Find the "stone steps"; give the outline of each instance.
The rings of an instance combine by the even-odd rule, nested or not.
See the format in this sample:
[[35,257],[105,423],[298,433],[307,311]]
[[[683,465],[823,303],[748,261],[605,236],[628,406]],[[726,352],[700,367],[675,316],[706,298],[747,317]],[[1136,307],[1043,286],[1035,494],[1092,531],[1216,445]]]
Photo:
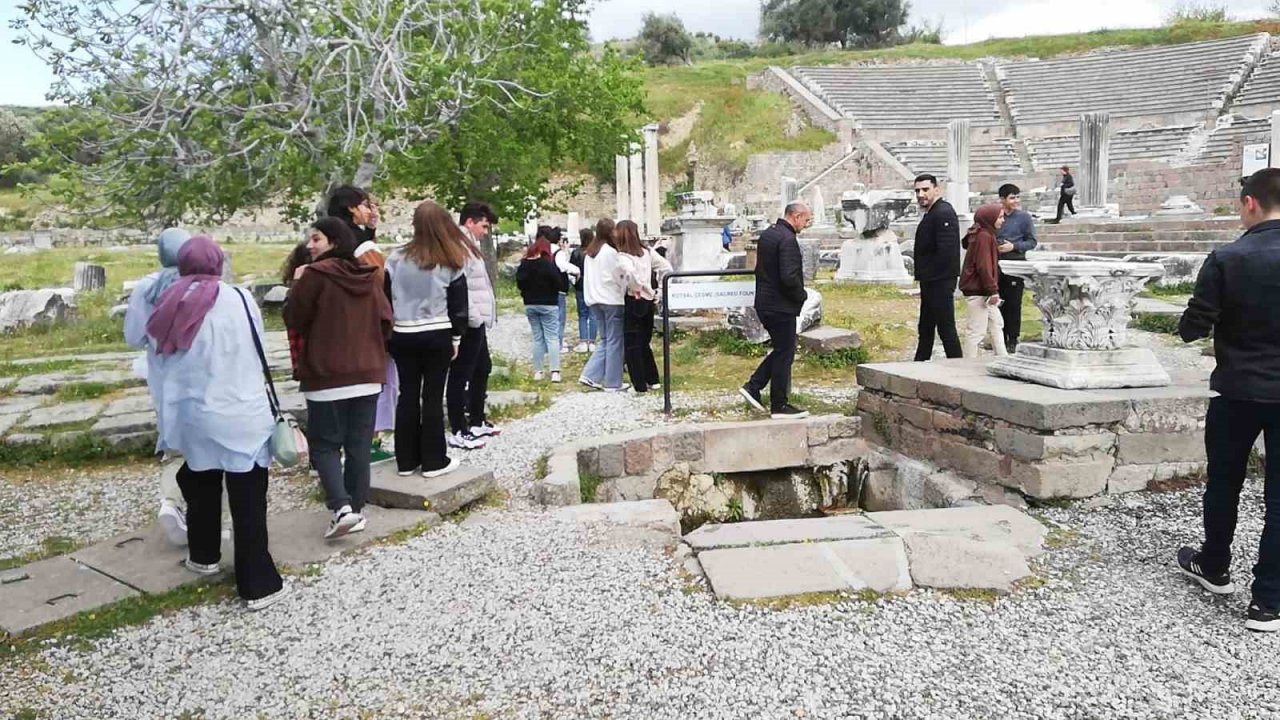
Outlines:
[[375,464],[372,468],[369,502],[383,507],[416,510],[428,510],[443,515],[450,514],[482,498],[497,487],[493,473],[486,469],[465,465],[446,475],[431,479],[424,478],[418,472],[404,478],[397,474],[394,459]]

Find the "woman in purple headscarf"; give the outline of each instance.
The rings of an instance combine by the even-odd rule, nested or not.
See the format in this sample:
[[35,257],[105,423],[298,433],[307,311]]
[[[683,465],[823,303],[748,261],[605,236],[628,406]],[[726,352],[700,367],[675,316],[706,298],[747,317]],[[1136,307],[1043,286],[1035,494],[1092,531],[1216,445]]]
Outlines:
[[267,446],[274,423],[263,380],[263,372],[252,333],[263,333],[262,317],[248,294],[220,280],[224,254],[208,236],[195,236],[184,244],[178,256],[178,278],[163,292],[146,326],[153,354],[149,367],[148,385],[157,411],[159,437],[157,450],[180,453],[186,460],[177,476],[187,507],[189,554],[185,564],[190,571],[205,575],[219,574],[221,494],[225,477],[233,524],[237,589],[252,611],[268,607],[283,595],[283,582],[267,549],[266,494],[270,458]]

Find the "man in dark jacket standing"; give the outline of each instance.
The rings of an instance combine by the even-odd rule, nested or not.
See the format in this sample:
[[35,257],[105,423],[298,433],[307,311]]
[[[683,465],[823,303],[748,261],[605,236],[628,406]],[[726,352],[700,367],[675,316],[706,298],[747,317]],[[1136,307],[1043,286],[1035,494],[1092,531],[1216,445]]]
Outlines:
[[745,400],[757,410],[765,411],[760,395],[767,384],[770,388],[771,418],[779,419],[808,417],[808,413],[791,405],[788,401],[792,366],[796,352],[797,320],[806,298],[801,250],[796,239],[797,233],[805,228],[813,214],[803,202],[793,202],[785,207],[784,217],[763,232],[758,239],[755,273],[756,289],[754,307],[761,322],[770,337],[772,348],[749,380],[739,391]]
[[[1019,186],[1012,184],[1004,184],[997,190],[1004,213],[1005,221],[997,233],[999,260],[1021,261],[1026,259],[1026,252],[1033,250],[1037,245],[1032,215],[1021,209]],[[1021,330],[1021,316],[1024,287],[1024,279],[999,272],[999,295],[1003,303],[1000,309],[1004,323],[1005,349],[1010,353],[1015,352]]]
[[1177,561],[1182,571],[1214,594],[1234,593],[1230,576],[1231,546],[1237,523],[1238,503],[1252,449],[1261,432],[1272,462],[1265,464],[1265,518],[1245,627],[1250,630],[1266,632],[1280,631],[1280,460],[1280,390],[1280,232],[1280,169],[1268,168],[1251,175],[1242,185],[1240,217],[1247,231],[1234,242],[1211,252],[1199,273],[1194,295],[1180,321],[1179,332],[1185,342],[1213,335],[1216,364],[1209,387],[1220,396],[1210,399],[1205,428],[1208,474],[1203,500],[1205,540],[1199,551],[1187,546],[1178,550]]
[[920,313],[918,327],[919,342],[915,358],[916,362],[931,360],[936,333],[940,335],[948,358],[962,358],[962,350],[955,325],[954,309],[954,296],[960,272],[960,238],[958,218],[954,209],[946,200],[941,199],[942,191],[933,175],[923,174],[916,177],[914,187],[916,201],[925,214],[917,227],[914,246],[914,272],[920,287]]

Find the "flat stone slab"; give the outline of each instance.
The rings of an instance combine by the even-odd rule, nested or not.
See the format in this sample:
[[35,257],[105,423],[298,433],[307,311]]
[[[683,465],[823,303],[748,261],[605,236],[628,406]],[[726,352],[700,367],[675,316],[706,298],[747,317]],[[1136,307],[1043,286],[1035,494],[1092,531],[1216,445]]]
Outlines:
[[63,556],[34,563],[15,570],[0,573],[0,630],[13,635],[24,633],[43,625],[131,597],[138,596],[137,591],[67,557]]
[[426,510],[443,515],[448,515],[483,497],[496,487],[496,480],[490,470],[465,465],[446,475],[432,479],[423,478],[419,473],[406,477],[397,476],[395,462],[386,462],[373,465],[369,502],[385,508],[397,508],[422,511]]
[[685,536],[684,541],[698,551],[733,547],[762,546],[795,543],[866,539],[891,535],[889,530],[861,515],[844,515],[821,518],[803,519],[792,519],[704,525]]
[[827,326],[818,326],[798,334],[798,342],[801,347],[810,352],[822,355],[833,353],[841,350],[858,348],[863,344],[860,335],[857,331]]
[[909,558],[911,578],[916,586],[940,589],[981,589],[1007,593],[1011,591],[1015,582],[1032,574],[1024,556],[1018,548],[1005,543],[974,540],[961,537],[916,532],[903,535]]
[[269,548],[275,562],[280,565],[297,567],[326,560],[343,552],[369,545],[393,533],[425,523],[432,527],[441,521],[440,516],[433,512],[381,508],[367,504],[363,511],[368,521],[367,530],[328,541],[322,537],[332,515],[326,510],[301,510],[268,516]]
[[1165,315],[1179,317],[1183,314],[1186,309],[1185,303],[1181,305],[1154,298],[1144,297],[1138,297],[1134,299],[1132,311],[1135,314]]
[[599,523],[653,530],[676,536],[680,535],[680,516],[668,500],[662,499],[609,503],[593,503],[568,506],[557,511],[557,517],[584,524]]
[[154,412],[147,411],[113,416],[105,416],[99,419],[91,428],[94,433],[103,434],[118,434],[137,433],[156,429],[156,416]]
[[226,577],[233,567],[233,548],[229,539],[222,542],[221,573],[215,576],[200,576],[186,569],[181,563],[187,556],[187,548],[169,543],[160,527],[154,524],[137,532],[126,533],[72,553],[71,558],[115,580],[147,594],[160,594],[192,583],[214,581]]
[[912,588],[904,542],[895,536],[868,539],[709,550],[699,553],[698,558],[718,599],[739,600],[763,599],[799,595],[808,593],[870,590],[882,593],[907,591]]
[[23,415],[41,406],[46,401],[43,399],[10,399],[6,401],[0,399],[0,415]]
[[137,413],[154,413],[154,408],[152,400],[149,394],[144,393],[125,397],[111,402],[103,412],[105,416],[127,415]]
[[92,419],[98,415],[104,407],[105,403],[98,401],[85,401],[81,402],[63,403],[32,410],[23,424],[26,428],[41,428],[64,424],[84,422]]
[[1042,523],[1012,507],[1003,505],[879,512],[866,514],[869,520],[897,534],[905,539],[912,535],[921,535],[998,544],[1014,548],[1025,556],[1036,557],[1044,553],[1043,542],[1048,530]]

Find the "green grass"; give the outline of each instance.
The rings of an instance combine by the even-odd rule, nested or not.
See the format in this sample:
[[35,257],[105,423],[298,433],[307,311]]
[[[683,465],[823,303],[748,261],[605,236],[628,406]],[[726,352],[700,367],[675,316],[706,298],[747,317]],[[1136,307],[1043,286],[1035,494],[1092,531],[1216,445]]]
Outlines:
[[590,473],[580,473],[579,477],[580,485],[580,495],[582,503],[592,503],[596,501],[596,492],[603,479],[597,475]]
[[1173,335],[1178,334],[1179,316],[1156,314],[1138,314],[1134,316],[1132,324],[1134,328],[1149,332]]
[[[47,439],[30,445],[16,445],[0,444],[0,467],[11,468],[29,468],[55,466],[72,466],[80,468],[90,465],[99,465],[124,460],[149,458],[155,455],[151,444],[139,446],[112,446],[100,437],[90,434],[85,434],[66,441],[52,442]],[[59,431],[86,429],[90,423],[59,426]]]
[[8,570],[49,558],[73,552],[81,547],[80,543],[71,538],[63,536],[54,536],[42,539],[40,549],[22,555],[5,558],[0,558],[0,571]]
[[59,402],[70,402],[97,399],[106,396],[123,389],[136,385],[138,383],[110,383],[89,382],[85,383],[71,383],[60,386],[53,396]]
[[1185,297],[1193,295],[1195,290],[1195,282],[1185,282],[1172,285],[1162,286],[1150,286],[1145,290],[1143,294],[1155,297]]
[[30,376],[84,370],[91,366],[91,363],[72,359],[63,359],[59,360],[40,361],[20,364],[8,362],[0,363],[0,377],[19,378]]

